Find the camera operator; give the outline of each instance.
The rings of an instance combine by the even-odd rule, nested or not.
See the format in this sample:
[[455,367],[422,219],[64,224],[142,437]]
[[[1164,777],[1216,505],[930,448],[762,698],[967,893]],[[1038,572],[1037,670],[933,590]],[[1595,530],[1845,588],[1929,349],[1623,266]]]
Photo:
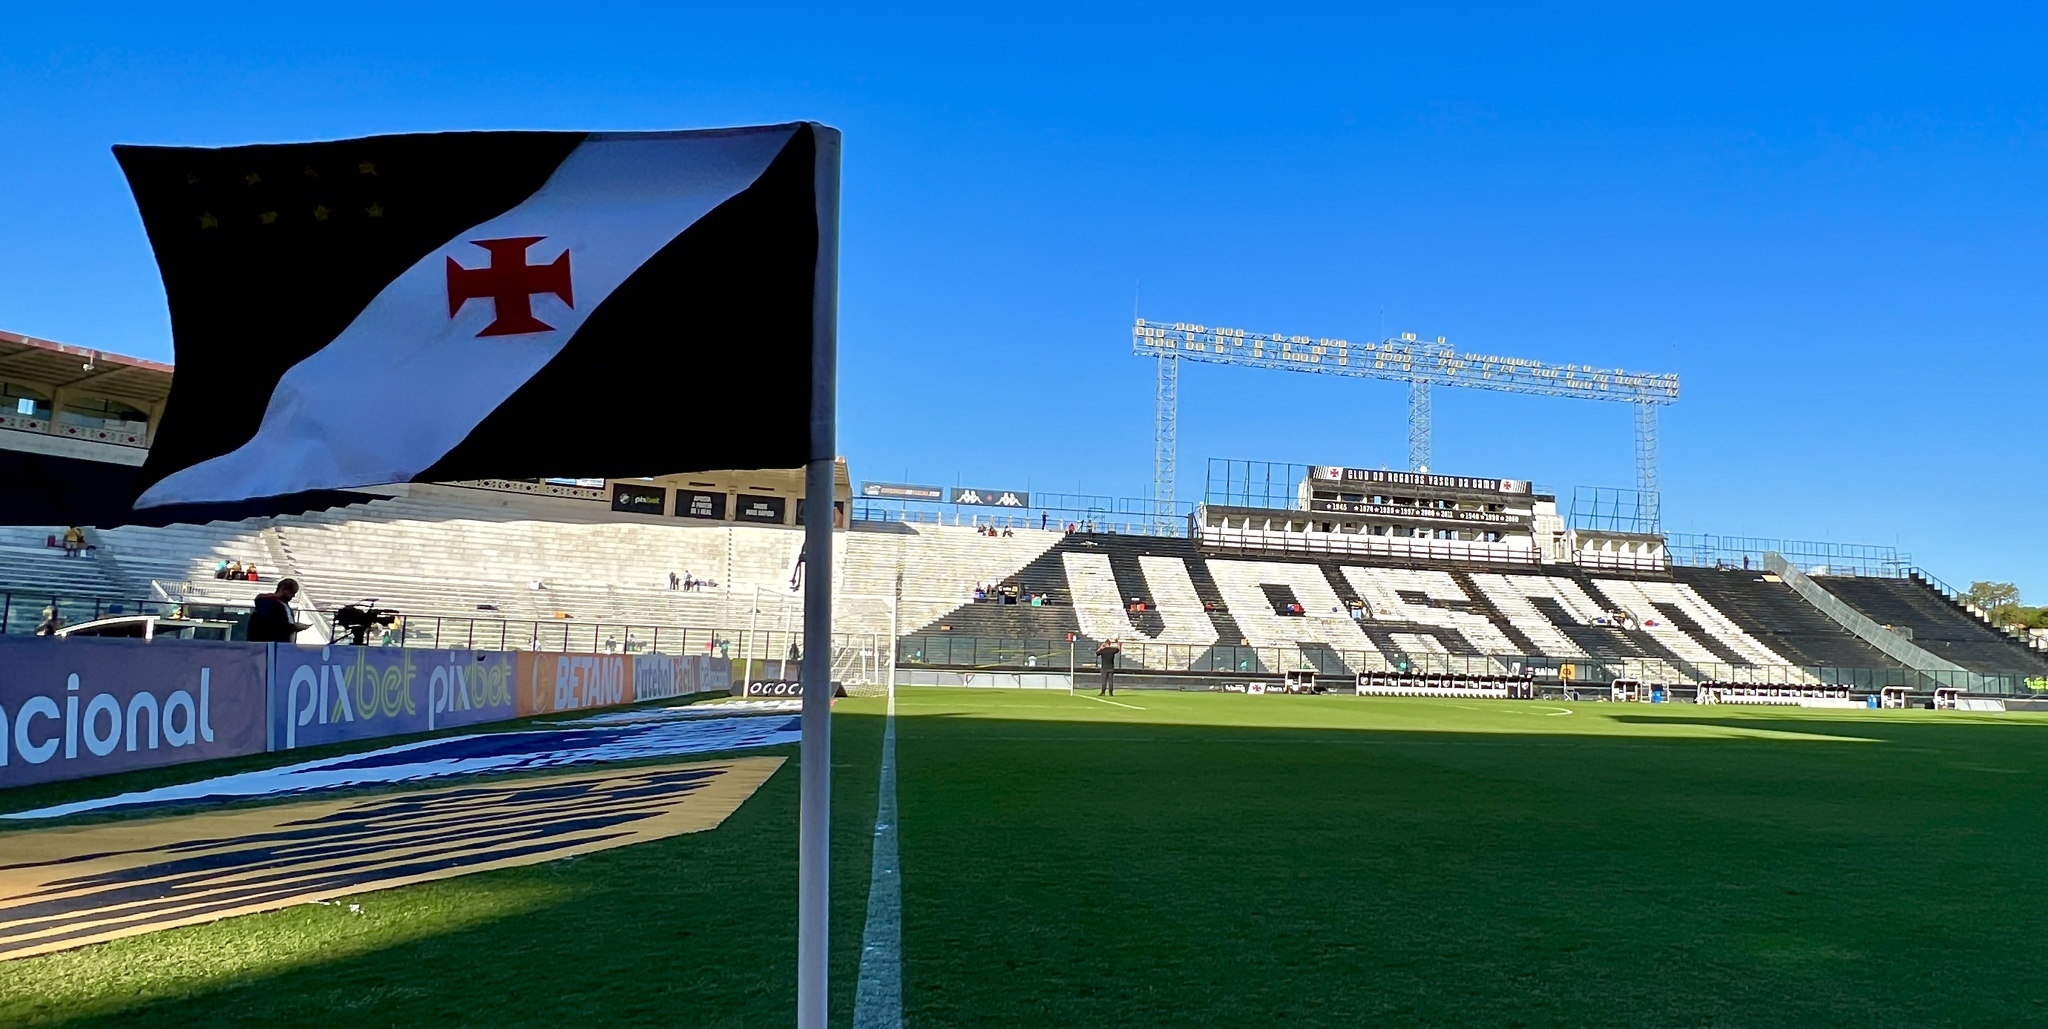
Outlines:
[[299,585],[293,578],[281,579],[274,593],[256,596],[248,630],[248,639],[252,642],[293,642],[298,632],[308,628],[307,624],[293,621],[290,603],[299,591]]

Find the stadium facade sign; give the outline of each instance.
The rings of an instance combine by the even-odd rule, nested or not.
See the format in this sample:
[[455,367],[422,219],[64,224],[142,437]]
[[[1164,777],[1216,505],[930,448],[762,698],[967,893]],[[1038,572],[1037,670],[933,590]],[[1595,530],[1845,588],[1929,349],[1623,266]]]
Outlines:
[[956,505],[1016,508],[1029,508],[1031,495],[1026,491],[1003,490],[954,487],[951,492],[951,503]]
[[1532,487],[1528,480],[1496,479],[1441,475],[1429,473],[1350,468],[1338,466],[1311,466],[1310,476],[1313,480],[1351,484],[1375,484],[1402,485],[1512,494],[1530,494]]
[[1323,500],[1311,500],[1310,510],[1320,512],[1361,514],[1415,519],[1456,521],[1504,524],[1524,520],[1506,513],[1432,508],[1407,505],[1373,504]]
[[784,524],[787,498],[768,495],[742,494],[738,496],[735,515],[738,520],[779,524]]
[[706,492],[690,490],[678,490],[673,515],[681,517],[724,521],[727,503],[727,494],[720,492]]
[[512,685],[514,663],[511,654],[467,651],[421,651],[390,648],[327,647],[318,648],[277,647],[271,674],[268,748],[275,750],[481,724],[516,717]]
[[665,487],[616,482],[612,487],[611,508],[617,512],[663,515],[668,493]]
[[861,488],[861,496],[865,498],[942,502],[946,501],[946,491],[944,487],[907,484],[863,482]]
[[265,750],[264,712],[270,647],[262,645],[162,641],[149,644],[118,640],[0,637],[0,787],[19,786],[200,760],[260,753]]

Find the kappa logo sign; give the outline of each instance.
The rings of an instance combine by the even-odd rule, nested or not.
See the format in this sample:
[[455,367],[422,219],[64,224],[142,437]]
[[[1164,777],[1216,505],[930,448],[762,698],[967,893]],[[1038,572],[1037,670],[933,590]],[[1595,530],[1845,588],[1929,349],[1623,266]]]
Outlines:
[[517,237],[471,241],[489,253],[489,265],[476,269],[465,268],[451,256],[446,259],[449,318],[453,318],[469,299],[491,299],[495,306],[495,319],[479,333],[478,337],[550,331],[554,327],[532,316],[531,299],[535,294],[552,294],[573,309],[574,305],[568,250],[546,265],[527,264],[526,250],[547,237]]

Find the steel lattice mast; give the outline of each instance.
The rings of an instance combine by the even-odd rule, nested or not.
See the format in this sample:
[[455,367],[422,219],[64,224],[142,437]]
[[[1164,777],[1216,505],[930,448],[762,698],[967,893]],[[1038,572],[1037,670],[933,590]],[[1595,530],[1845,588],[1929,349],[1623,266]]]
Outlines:
[[1409,383],[1409,461],[1412,470],[1422,470],[1430,464],[1431,388],[1440,386],[1629,403],[1635,406],[1637,488],[1653,506],[1658,488],[1658,407],[1679,399],[1679,380],[1676,374],[1645,373],[1499,356],[1460,353],[1443,339],[1421,341],[1412,333],[1374,342],[1257,333],[1185,323],[1153,323],[1139,318],[1133,329],[1133,353],[1158,361],[1154,499],[1163,529],[1172,518],[1177,440],[1178,363],[1184,361],[1398,381]]

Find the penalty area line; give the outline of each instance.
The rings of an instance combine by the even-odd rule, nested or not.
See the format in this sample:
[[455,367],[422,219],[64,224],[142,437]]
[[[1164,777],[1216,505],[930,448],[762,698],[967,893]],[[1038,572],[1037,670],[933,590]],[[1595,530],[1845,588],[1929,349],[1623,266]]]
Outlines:
[[1088,695],[1075,692],[1074,696],[1088,700],[1134,710],[1147,710],[1139,706],[1122,703],[1102,697]]

